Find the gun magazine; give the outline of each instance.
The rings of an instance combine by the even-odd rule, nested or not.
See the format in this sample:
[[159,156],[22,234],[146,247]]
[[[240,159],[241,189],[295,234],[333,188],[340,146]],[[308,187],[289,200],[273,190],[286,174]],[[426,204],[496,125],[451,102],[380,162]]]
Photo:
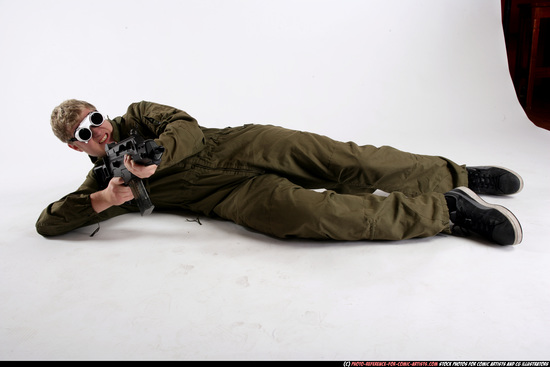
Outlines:
[[137,178],[129,180],[128,184],[130,187],[140,210],[142,216],[151,214],[154,208],[154,206],[151,201],[147,191],[146,190],[142,180]]

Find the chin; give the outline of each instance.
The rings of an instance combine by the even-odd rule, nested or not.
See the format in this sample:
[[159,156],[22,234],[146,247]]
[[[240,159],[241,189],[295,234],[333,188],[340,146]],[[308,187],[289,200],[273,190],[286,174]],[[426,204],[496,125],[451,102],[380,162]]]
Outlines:
[[89,155],[97,158],[102,158],[106,156],[106,153],[104,149],[103,151],[94,153],[95,154],[91,154]]

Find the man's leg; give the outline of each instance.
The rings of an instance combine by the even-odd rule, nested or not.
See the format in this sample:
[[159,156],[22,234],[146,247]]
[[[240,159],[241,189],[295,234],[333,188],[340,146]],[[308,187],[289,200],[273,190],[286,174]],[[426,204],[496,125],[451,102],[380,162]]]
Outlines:
[[449,231],[449,215],[443,194],[435,193],[426,194],[411,198],[397,192],[385,197],[370,194],[360,195],[344,195],[330,191],[318,192],[300,187],[286,179],[272,174],[267,174],[252,178],[235,189],[214,208],[214,212],[221,217],[270,235],[283,238],[295,237],[314,239],[353,240],[399,240],[408,238],[433,236],[443,231]]
[[410,196],[433,192],[444,193],[458,186],[465,186],[469,183],[466,168],[442,157],[412,154],[385,145],[380,148],[368,145],[360,146],[352,142],[343,143],[318,134],[290,130],[275,126],[251,125],[225,136],[219,137],[219,151],[214,156],[229,158],[228,165],[245,165],[284,177],[306,188],[323,188],[352,193],[368,193],[378,189],[388,192],[398,191]]
[[386,197],[371,194],[359,195],[344,195],[330,191],[318,192],[302,188],[284,178],[268,174],[251,178],[237,187],[214,208],[214,212],[221,217],[270,235],[282,238],[296,237],[300,238],[346,240],[399,240],[411,238],[433,236],[441,232],[457,234],[473,232],[492,242],[502,245],[515,245],[522,241],[522,230],[519,221],[509,210],[501,206],[487,203],[470,190],[464,187],[454,189],[444,194],[436,193],[423,194],[415,197],[407,197],[403,193],[395,192]]

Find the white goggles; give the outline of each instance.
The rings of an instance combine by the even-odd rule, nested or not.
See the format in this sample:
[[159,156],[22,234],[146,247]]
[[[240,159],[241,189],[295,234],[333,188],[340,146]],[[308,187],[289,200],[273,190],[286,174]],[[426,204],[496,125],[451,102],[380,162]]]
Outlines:
[[105,120],[102,114],[96,111],[93,111],[86,116],[80,123],[78,127],[76,128],[75,132],[74,137],[68,141],[72,142],[78,141],[86,143],[92,138],[92,133],[91,128],[101,126]]

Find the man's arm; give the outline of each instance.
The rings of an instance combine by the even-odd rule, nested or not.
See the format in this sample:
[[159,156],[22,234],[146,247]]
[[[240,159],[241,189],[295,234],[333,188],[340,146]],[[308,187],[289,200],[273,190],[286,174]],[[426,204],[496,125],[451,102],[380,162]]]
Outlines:
[[124,117],[127,121],[127,126],[134,128],[138,128],[138,131],[145,139],[154,138],[157,144],[164,147],[165,151],[158,169],[161,170],[179,162],[201,151],[205,145],[205,138],[201,128],[196,120],[185,112],[176,108],[160,104],[143,101],[130,105]]
[[130,187],[124,185],[124,180],[120,177],[113,177],[110,181],[107,188],[103,190],[95,192],[90,195],[91,205],[96,213],[100,213],[113,206],[118,206],[123,204],[128,201],[132,200],[134,197]]
[[36,229],[38,233],[44,236],[55,236],[67,233],[75,229],[100,222],[116,216],[131,212],[140,211],[136,206],[123,204],[131,192],[130,187],[120,186],[118,181],[110,182],[108,187],[104,190],[100,190],[96,180],[91,171],[84,182],[78,190],[50,204],[43,210],[36,223]]

